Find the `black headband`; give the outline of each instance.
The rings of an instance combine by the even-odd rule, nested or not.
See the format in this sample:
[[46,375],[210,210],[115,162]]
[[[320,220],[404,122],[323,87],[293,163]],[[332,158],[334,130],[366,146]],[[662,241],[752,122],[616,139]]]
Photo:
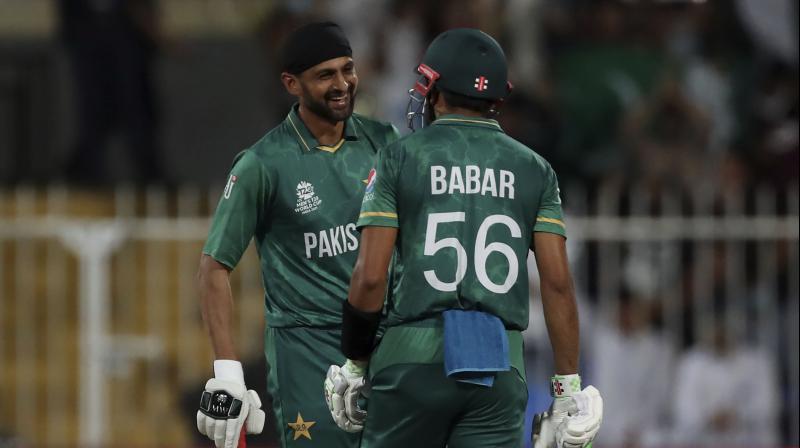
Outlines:
[[319,22],[306,25],[292,32],[286,40],[282,50],[282,69],[292,74],[298,74],[322,62],[339,57],[352,57],[352,51],[348,40],[341,28],[333,22]]

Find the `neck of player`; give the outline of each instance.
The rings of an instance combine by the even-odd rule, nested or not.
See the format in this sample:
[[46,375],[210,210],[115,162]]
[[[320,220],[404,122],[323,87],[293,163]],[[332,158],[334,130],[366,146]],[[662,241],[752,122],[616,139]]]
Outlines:
[[446,115],[458,115],[476,118],[486,118],[481,112],[471,109],[455,106],[448,104],[444,96],[438,93],[436,93],[431,96],[430,100],[433,107],[434,114],[437,119]]
[[330,146],[334,146],[338,144],[343,137],[345,121],[341,121],[333,123],[321,117],[310,110],[305,108],[300,104],[298,111],[299,115],[305,125],[321,145]]

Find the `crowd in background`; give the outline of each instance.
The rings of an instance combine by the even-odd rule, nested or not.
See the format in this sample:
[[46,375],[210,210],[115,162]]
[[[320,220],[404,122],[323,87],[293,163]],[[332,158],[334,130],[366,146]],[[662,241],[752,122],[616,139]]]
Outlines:
[[[282,119],[291,100],[278,83],[277,51],[284,35],[308,20],[331,19],[343,25],[351,40],[360,80],[358,110],[391,121],[404,131],[407,91],[415,79],[414,70],[428,42],[442,30],[455,27],[478,27],[496,38],[507,52],[514,90],[501,111],[500,121],[508,133],[546,157],[558,172],[562,183],[634,185],[652,192],[673,188],[685,191],[708,183],[729,190],[765,183],[784,186],[798,178],[798,94],[796,2],[782,0],[705,2],[686,1],[556,0],[445,0],[433,2],[417,0],[334,1],[305,0],[266,3],[253,22],[252,36],[260,40],[264,58],[273,73],[264,80],[265,106],[274,122]],[[85,166],[96,162],[108,135],[118,129],[135,149],[140,165],[138,176],[145,182],[156,182],[169,175],[154,160],[158,122],[158,92],[152,74],[159,55],[170,58],[171,43],[159,29],[158,1],[96,1],[59,2],[59,34],[68,52],[78,94],[83,100],[77,101],[80,131],[67,170],[75,181],[101,175],[102,170],[89,171]]]
[[[291,103],[278,82],[277,54],[282,37],[298,25],[313,19],[330,19],[341,24],[350,37],[360,81],[357,111],[391,121],[403,131],[408,90],[416,77],[414,70],[427,43],[443,29],[475,26],[495,37],[507,52],[514,91],[504,103],[499,120],[506,132],[543,155],[557,171],[569,213],[571,186],[595,193],[611,186],[622,193],[611,214],[658,213],[665,206],[658,199],[669,193],[678,198],[677,214],[688,213],[705,205],[698,198],[709,192],[711,214],[740,201],[742,214],[756,214],[758,187],[769,186],[782,195],[798,180],[798,83],[797,3],[789,0],[752,1],[482,0],[420,0],[328,1],[300,0],[267,3],[251,34],[259,40],[271,77],[264,80],[265,108],[273,121],[265,129],[282,119]],[[797,309],[797,297],[788,297],[789,269],[787,246],[779,246],[773,288],[760,285],[751,261],[739,292],[725,286],[726,245],[710,247],[708,289],[697,288],[700,256],[691,246],[665,255],[646,245],[624,249],[618,303],[613,315],[601,315],[598,290],[581,290],[583,328],[590,333],[583,350],[587,377],[603,392],[608,410],[599,441],[607,446],[636,446],[709,441],[721,446],[736,443],[765,446],[783,441],[790,423],[778,415],[796,391],[785,389],[786,360],[776,358],[779,342],[757,340],[745,316],[743,326],[730,333],[723,324],[733,302],[742,304],[746,316],[773,293],[781,315]],[[157,2],[102,2],[122,13],[62,8],[62,37],[70,51],[78,91],[85,90],[83,104],[96,100],[104,104],[85,107],[71,163],[65,167],[66,178],[78,183],[103,175],[101,149],[114,129],[122,129],[137,157],[142,182],[161,181],[170,174],[155,163],[158,94],[148,73],[164,40],[155,30]],[[706,300],[712,318],[701,330],[686,324],[675,335],[665,331],[663,299],[647,279],[676,284],[686,322],[692,322],[697,300]],[[675,255],[682,260],[679,268],[667,273],[652,259]],[[591,211],[601,207],[599,195],[590,194],[586,205]],[[636,210],[634,196],[648,196],[647,210]],[[598,257],[599,247],[589,246],[580,257]],[[774,212],[785,215],[784,201],[774,200]],[[93,32],[108,36],[102,48]],[[757,249],[751,243],[742,249],[748,255]],[[100,70],[96,62],[98,57],[109,58]],[[534,362],[544,364],[543,356],[533,356]],[[114,16],[114,26],[101,23]]]
[[783,185],[798,178],[797,124],[798,114],[796,5],[792,2],[769,2],[755,6],[746,1],[712,2],[584,1],[396,1],[361,2],[354,0],[328,3],[312,2],[286,3],[286,10],[278,8],[266,18],[265,27],[270,33],[267,44],[275,43],[276,25],[289,28],[307,13],[340,21],[352,38],[362,82],[361,95],[368,97],[365,107],[405,128],[403,114],[414,69],[425,46],[442,30],[454,27],[478,27],[495,37],[507,51],[515,90],[503,107],[500,120],[508,133],[539,152],[554,165],[563,183],[578,182],[640,184],[646,189],[689,188],[708,181],[729,185],[768,182]]
[[[274,33],[289,28],[309,13],[341,22],[351,37],[362,82],[359,100],[363,111],[392,120],[402,130],[408,89],[415,78],[413,71],[426,44],[442,30],[454,27],[478,27],[495,37],[507,51],[514,90],[502,108],[499,120],[508,134],[536,150],[554,165],[565,192],[574,184],[590,189],[615,186],[625,194],[614,214],[636,214],[630,196],[642,195],[654,198],[670,193],[680,197],[677,214],[698,208],[697,191],[712,191],[711,213],[718,212],[729,196],[741,195],[742,213],[755,213],[756,186],[769,185],[781,191],[798,180],[798,91],[796,5],[792,2],[743,2],[499,1],[408,1],[360,2],[352,0],[321,7],[316,2],[302,2],[308,9],[289,4],[266,19],[267,43],[278,42]],[[607,446],[654,446],[684,443],[767,446],[782,440],[779,413],[789,391],[779,385],[781,360],[775,357],[775,344],[755,340],[751,323],[729,332],[724,322],[732,303],[746,303],[747,313],[771,300],[753,275],[742,283],[745,292],[725,289],[726,246],[712,248],[709,291],[694,287],[701,257],[688,248],[678,255],[685,261],[675,273],[659,271],[652,246],[626,248],[616,315],[601,316],[599,291],[582,291],[586,374],[604,392],[608,413],[598,442]],[[692,322],[698,301],[709,302],[711,320],[698,329],[686,324],[675,338],[664,330],[664,299],[646,279],[679,284],[683,322]],[[782,313],[789,309],[787,294],[788,263],[780,255],[777,293]],[[534,371],[546,374],[544,356],[529,356]],[[600,207],[596,196],[588,199],[590,209]],[[651,208],[660,208],[658,199],[645,201]],[[582,256],[597,256],[595,246]],[[569,192],[564,202],[570,210]],[[773,323],[784,330],[787,323]]]

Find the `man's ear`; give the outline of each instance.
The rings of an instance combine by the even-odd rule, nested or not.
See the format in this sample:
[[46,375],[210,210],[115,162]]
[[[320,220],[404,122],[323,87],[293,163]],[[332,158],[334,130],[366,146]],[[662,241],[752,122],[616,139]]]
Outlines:
[[284,87],[289,94],[293,96],[300,96],[301,92],[300,82],[296,75],[291,74],[287,72],[281,72],[281,81]]
[[436,106],[439,102],[441,98],[440,92],[436,89],[432,89],[429,94],[428,98],[428,102],[431,107],[432,108]]

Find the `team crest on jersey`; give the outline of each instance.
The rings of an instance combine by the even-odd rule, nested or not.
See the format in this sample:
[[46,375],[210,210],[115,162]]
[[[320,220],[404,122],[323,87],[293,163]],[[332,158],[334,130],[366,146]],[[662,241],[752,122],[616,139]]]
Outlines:
[[232,192],[232,190],[238,178],[236,175],[231,174],[229,178],[223,193],[223,197],[227,199],[229,198]]
[[295,212],[305,214],[312,212],[318,209],[322,201],[315,193],[313,185],[310,182],[302,181],[297,184],[297,200]]

